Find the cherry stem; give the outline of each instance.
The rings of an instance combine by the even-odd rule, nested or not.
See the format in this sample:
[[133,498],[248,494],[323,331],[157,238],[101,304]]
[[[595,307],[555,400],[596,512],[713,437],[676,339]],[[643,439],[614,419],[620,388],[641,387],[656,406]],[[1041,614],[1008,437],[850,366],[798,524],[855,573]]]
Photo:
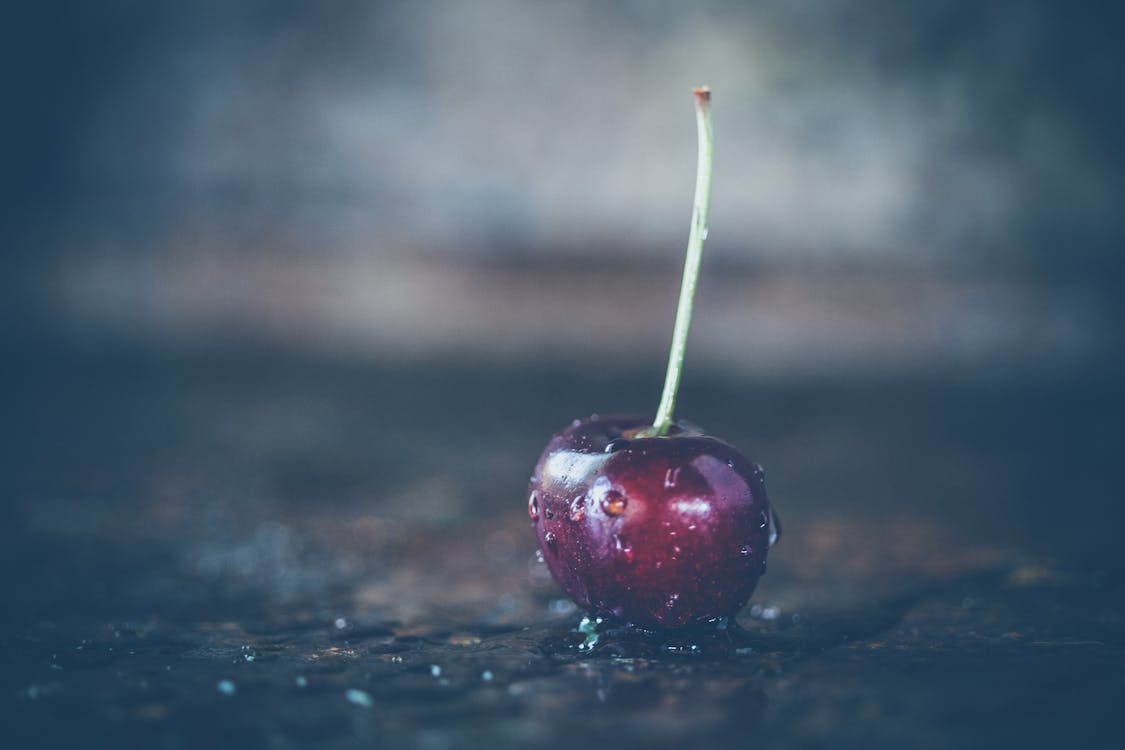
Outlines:
[[694,297],[698,280],[703,245],[708,233],[707,222],[709,207],[713,157],[713,137],[710,113],[710,89],[705,86],[694,90],[698,139],[698,158],[694,201],[683,275],[663,393],[651,432],[656,436],[667,436],[672,423],[674,407],[681,376],[687,337],[690,326]]

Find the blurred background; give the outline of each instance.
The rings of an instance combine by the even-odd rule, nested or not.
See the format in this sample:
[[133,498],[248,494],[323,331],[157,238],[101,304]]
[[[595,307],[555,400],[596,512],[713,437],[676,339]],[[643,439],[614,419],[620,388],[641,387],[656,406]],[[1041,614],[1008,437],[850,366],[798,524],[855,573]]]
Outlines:
[[519,360],[549,354],[614,361],[658,353],[667,345],[690,209],[695,153],[690,88],[705,82],[714,88],[717,154],[711,233],[689,366],[762,374],[858,372],[1055,375],[1089,369],[1118,354],[1122,168],[1125,119],[1114,19],[1092,4],[1068,9],[1050,2],[810,2],[597,3],[433,2],[46,3],[8,14],[9,86],[3,173],[15,310],[5,324],[17,336],[51,333],[175,346],[227,341],[390,357],[448,353]]
[[[0,556],[9,608],[0,621],[0,712],[18,715],[34,744],[83,742],[265,746],[528,747],[613,737],[665,747],[764,739],[763,746],[924,747],[994,744],[1120,746],[1125,570],[1120,550],[1125,298],[1125,104],[1120,12],[1110,3],[798,0],[671,2],[105,2],[7,5],[0,28],[2,246]],[[591,412],[653,412],[659,399],[688,229],[696,157],[691,88],[712,86],[716,155],[711,222],[678,412],[762,462],[785,532],[743,623],[746,648],[676,662],[698,644],[628,644],[598,655],[574,650],[575,611],[537,558],[525,514],[527,477],[550,433]]]

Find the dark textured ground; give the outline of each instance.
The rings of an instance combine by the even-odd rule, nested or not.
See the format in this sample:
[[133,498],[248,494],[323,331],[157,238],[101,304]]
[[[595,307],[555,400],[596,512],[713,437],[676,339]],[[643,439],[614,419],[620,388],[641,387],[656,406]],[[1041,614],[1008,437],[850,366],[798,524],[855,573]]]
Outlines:
[[740,629],[664,637],[609,635],[591,652],[579,651],[575,612],[536,563],[525,508],[526,476],[550,432],[591,411],[649,410],[656,401],[660,363],[639,363],[635,372],[593,363],[510,368],[447,360],[397,364],[311,360],[282,354],[105,352],[23,346],[5,353],[3,506],[0,539],[5,596],[0,635],[0,710],[7,747],[113,744],[142,747],[520,747],[549,746],[956,747],[1121,747],[1125,740],[1125,579],[1118,543],[1124,517],[1117,480],[1124,403],[1110,374],[1069,381],[738,383],[689,371],[680,413],[739,446],[763,465],[786,531]]

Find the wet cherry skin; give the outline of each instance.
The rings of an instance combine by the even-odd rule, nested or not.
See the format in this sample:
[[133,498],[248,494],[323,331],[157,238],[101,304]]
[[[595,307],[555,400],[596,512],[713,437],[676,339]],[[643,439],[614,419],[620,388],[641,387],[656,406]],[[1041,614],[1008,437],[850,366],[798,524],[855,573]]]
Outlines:
[[560,586],[590,615],[618,618],[638,626],[672,628],[734,615],[746,604],[765,569],[768,547],[776,538],[776,523],[765,492],[762,470],[731,446],[686,424],[675,422],[666,437],[635,437],[652,422],[642,417],[594,417],[578,421],[552,438],[543,453],[530,480],[528,510],[545,563]]

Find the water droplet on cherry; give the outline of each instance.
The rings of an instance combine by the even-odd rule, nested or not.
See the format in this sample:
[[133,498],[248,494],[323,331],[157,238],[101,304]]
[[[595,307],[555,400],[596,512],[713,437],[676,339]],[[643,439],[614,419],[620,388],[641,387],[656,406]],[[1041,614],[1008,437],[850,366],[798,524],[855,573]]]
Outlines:
[[630,443],[629,439],[619,438],[610,441],[606,446],[604,453],[613,453],[624,449],[628,447]]
[[627,562],[631,562],[633,558],[633,551],[632,547],[627,540],[618,535],[614,535],[614,540],[615,550],[623,556]]
[[778,542],[781,536],[781,525],[779,517],[771,507],[769,514],[770,523],[769,526],[768,545],[770,549]]
[[678,480],[680,471],[680,467],[674,467],[668,469],[665,476],[664,485],[666,489],[674,488]]
[[537,521],[539,517],[538,491],[531,491],[528,501],[528,512],[532,521]]
[[557,543],[557,539],[556,535],[552,532],[548,531],[544,536],[543,541],[552,552],[555,550]]
[[741,556],[746,557],[751,557],[753,554],[753,550],[750,545],[746,544],[741,546],[739,551]]
[[586,513],[586,500],[585,496],[580,496],[572,502],[570,514],[570,520],[576,522],[583,520]]
[[627,502],[627,498],[621,493],[615,490],[610,490],[601,498],[601,508],[608,516],[619,516],[623,514],[626,508]]

